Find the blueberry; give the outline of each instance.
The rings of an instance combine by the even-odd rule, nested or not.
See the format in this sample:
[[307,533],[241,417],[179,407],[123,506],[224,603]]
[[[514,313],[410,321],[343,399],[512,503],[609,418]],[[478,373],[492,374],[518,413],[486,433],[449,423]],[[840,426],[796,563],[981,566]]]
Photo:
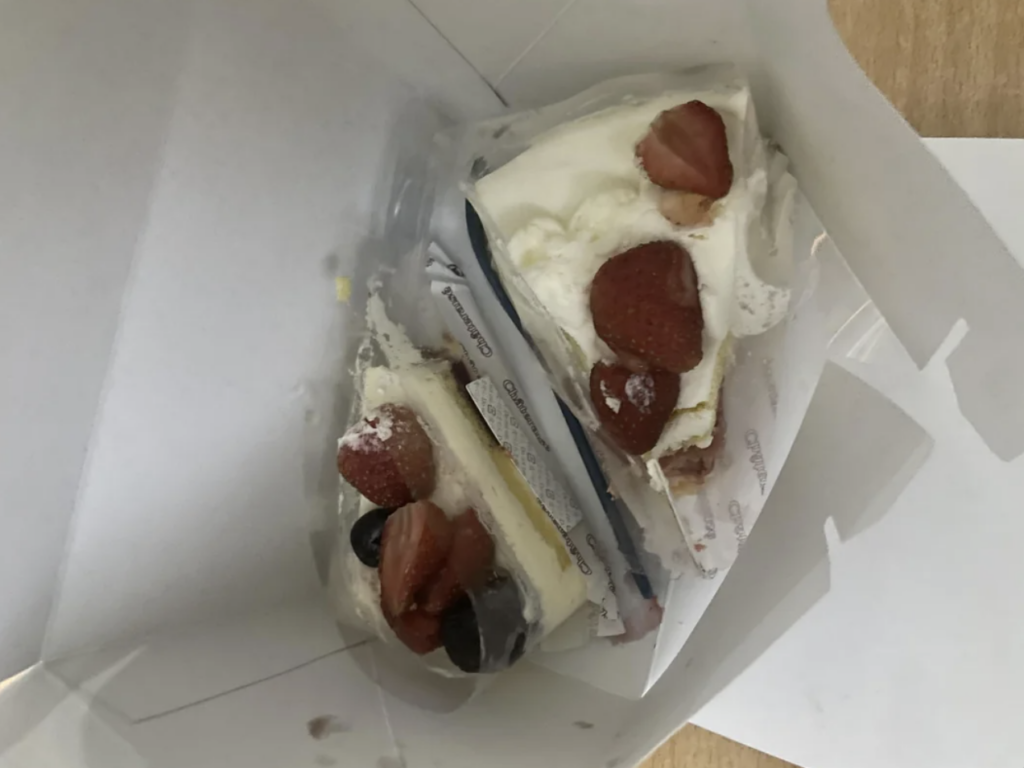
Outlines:
[[384,525],[389,516],[396,510],[376,507],[359,518],[352,527],[350,534],[350,541],[354,552],[359,560],[364,564],[370,567],[375,568],[379,566],[381,553],[381,542]]
[[524,653],[529,629],[523,617],[523,601],[514,580],[506,573],[497,572],[485,583],[461,598],[442,615],[441,639],[452,663],[465,672],[497,672],[514,664]]
[[469,597],[464,595],[444,612],[441,623],[441,637],[442,643],[452,663],[462,671],[473,673],[480,672],[482,650],[480,633],[475,610]]

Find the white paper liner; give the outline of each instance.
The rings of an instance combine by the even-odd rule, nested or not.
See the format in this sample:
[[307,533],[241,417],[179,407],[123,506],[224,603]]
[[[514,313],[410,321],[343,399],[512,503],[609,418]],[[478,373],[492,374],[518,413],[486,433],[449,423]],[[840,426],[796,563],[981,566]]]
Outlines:
[[[813,263],[801,259],[788,281],[790,301],[786,316],[778,325],[764,333],[735,340],[732,365],[727,370],[722,394],[725,429],[720,457],[704,486],[695,494],[670,496],[671,503],[696,564],[708,575],[731,565],[760,513],[789,453],[796,429],[787,437],[777,434],[778,423],[801,423],[808,404],[782,398],[781,388],[796,377],[819,374],[825,352],[825,340],[805,326],[821,324],[819,316],[805,310],[816,284]],[[793,216],[798,192],[794,178],[786,171],[785,156],[775,154],[770,173],[769,193],[757,236],[750,237],[749,256],[753,266],[769,271],[775,261],[792,264]]]

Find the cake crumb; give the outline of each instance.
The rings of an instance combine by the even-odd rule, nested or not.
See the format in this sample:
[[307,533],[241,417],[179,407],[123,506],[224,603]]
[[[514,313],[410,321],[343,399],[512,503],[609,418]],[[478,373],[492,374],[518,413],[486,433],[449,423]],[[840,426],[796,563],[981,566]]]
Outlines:
[[352,293],[352,286],[351,279],[346,277],[335,277],[336,298],[339,303],[346,303],[350,300]]
[[329,715],[324,715],[313,718],[307,722],[307,731],[312,738],[318,740],[323,740],[334,734],[344,733],[352,729],[351,727],[336,717]]

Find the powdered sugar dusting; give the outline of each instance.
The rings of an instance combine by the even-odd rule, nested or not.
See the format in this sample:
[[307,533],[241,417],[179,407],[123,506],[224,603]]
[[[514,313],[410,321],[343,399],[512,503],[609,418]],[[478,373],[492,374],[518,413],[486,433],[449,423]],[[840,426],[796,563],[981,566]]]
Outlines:
[[630,376],[625,385],[625,391],[628,401],[642,412],[648,412],[654,400],[654,385],[653,378],[648,374],[635,374]]
[[395,426],[391,414],[379,409],[370,413],[359,423],[350,428],[341,439],[340,444],[358,451],[370,449],[388,441],[393,436]]

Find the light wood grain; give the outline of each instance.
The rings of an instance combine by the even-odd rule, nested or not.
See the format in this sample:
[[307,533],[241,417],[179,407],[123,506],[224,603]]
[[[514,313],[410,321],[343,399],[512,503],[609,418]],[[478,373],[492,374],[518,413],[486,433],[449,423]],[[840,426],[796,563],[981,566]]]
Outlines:
[[690,725],[680,731],[645,763],[641,768],[793,768],[790,764],[728,740],[710,732]]
[[1019,0],[831,0],[830,5],[835,24],[849,49],[873,81],[923,136],[1024,137],[1024,3]]
[[[1024,0],[830,0],[830,8],[839,33],[867,74],[921,135],[933,136],[1024,137]],[[643,764],[642,768],[791,768],[789,764],[692,726],[687,726]]]

